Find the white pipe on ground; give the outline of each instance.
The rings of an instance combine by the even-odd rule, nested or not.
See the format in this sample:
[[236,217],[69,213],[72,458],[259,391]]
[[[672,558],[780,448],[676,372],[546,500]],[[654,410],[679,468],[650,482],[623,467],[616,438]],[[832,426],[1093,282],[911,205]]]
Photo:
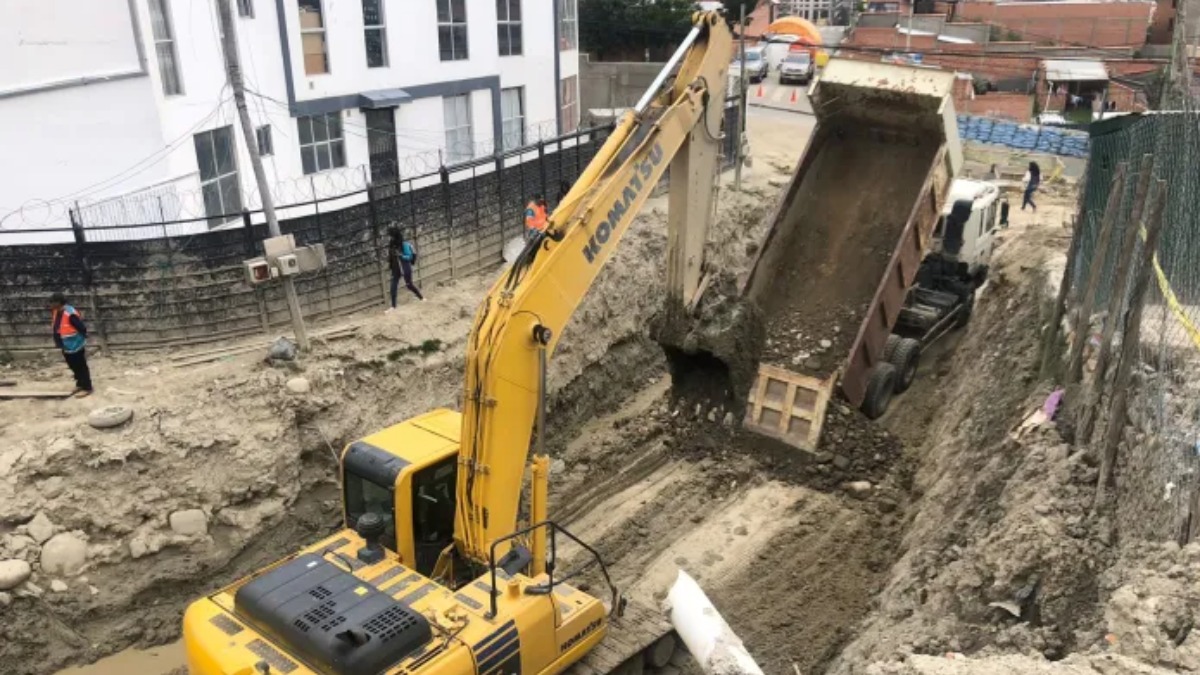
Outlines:
[[694,579],[680,569],[677,579],[671,588],[666,601],[671,622],[691,654],[699,664],[706,675],[765,675],[761,669]]

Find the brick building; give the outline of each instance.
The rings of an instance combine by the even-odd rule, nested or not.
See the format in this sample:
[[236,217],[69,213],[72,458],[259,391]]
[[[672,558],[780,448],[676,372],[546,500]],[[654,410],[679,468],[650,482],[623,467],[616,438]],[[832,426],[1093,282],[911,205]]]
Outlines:
[[[1015,0],[973,0],[959,3],[955,15],[955,21],[984,23],[994,27],[994,32],[1000,32],[1000,39],[1010,41],[1026,41],[1044,45],[1088,46],[1105,48],[1124,47],[1136,50],[1143,46],[1156,8],[1155,3],[1145,0],[1129,0],[1121,2],[1095,2],[1084,0],[1055,0],[1034,2]],[[1179,0],[1163,0],[1170,3]]]

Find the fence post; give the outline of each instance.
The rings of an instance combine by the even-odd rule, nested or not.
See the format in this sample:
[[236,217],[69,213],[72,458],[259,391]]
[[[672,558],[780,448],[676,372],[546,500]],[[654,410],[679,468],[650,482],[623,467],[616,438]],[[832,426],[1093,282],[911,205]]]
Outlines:
[[482,220],[480,215],[478,185],[478,179],[477,168],[472,166],[472,194],[474,214],[474,220],[472,236],[474,243],[475,259],[474,263],[477,267],[480,260],[480,254],[481,246],[479,237],[480,237]]
[[440,175],[447,235],[448,257],[451,279],[455,279],[455,263],[454,258],[455,254],[454,241],[454,226],[452,205],[450,192],[449,173],[447,167],[443,164],[439,171]]
[[[315,179],[310,174],[310,184],[313,196],[314,204],[314,219],[318,240],[323,243],[326,241],[321,223],[321,218],[319,202],[315,190]],[[330,281],[330,275],[327,267],[320,271],[319,275],[323,278],[326,295],[328,318],[332,318],[334,314],[333,302]]]
[[[409,192],[410,218],[412,230],[411,234],[414,246],[420,251],[422,245],[419,236],[417,213],[415,202],[415,188],[411,177],[409,180]],[[415,281],[419,284],[423,281],[422,267],[418,266],[414,271]]]
[[107,333],[107,327],[103,318],[99,313],[94,288],[93,270],[86,252],[86,236],[77,207],[73,209],[68,209],[71,224],[76,245],[76,250],[83,275],[84,289],[88,305],[89,320],[97,327],[97,334],[99,346],[103,349],[107,349],[110,345]]
[[[1140,327],[1146,293],[1162,228],[1167,193],[1166,180],[1158,180],[1155,198],[1139,266],[1130,297],[1130,305],[1125,314],[1120,359],[1114,381],[1112,403],[1110,407],[1103,452],[1097,486],[1096,505],[1101,507],[1105,503],[1107,489],[1112,483],[1118,448],[1126,423],[1129,390],[1133,363],[1137,359],[1140,346]],[[1137,223],[1131,223],[1131,228],[1137,228]]]
[[1089,323],[1101,274],[1105,266],[1111,234],[1119,215],[1124,182],[1125,170],[1119,166],[1112,183],[1102,218],[1102,224],[1094,255],[1089,268],[1087,281],[1081,301],[1077,309],[1073,339],[1069,356],[1065,383],[1069,385],[1078,382],[1082,375],[1082,353],[1087,340]]
[[[253,226],[249,210],[243,210],[242,215],[245,247],[247,258],[257,258],[258,251],[253,232]],[[259,310],[260,321],[264,335],[270,336],[270,324],[264,289],[261,285],[254,285],[253,290],[255,294]]]
[[386,307],[390,306],[389,285],[389,262],[382,259],[379,254],[381,250],[379,220],[376,200],[377,194],[373,183],[367,183],[367,193],[372,235],[372,244],[374,248],[374,256],[379,267],[380,289]]
[[497,176],[496,196],[497,200],[499,218],[498,221],[498,230],[500,242],[501,255],[503,256],[503,251],[506,243],[505,234],[505,225],[506,221],[505,208],[505,192],[503,188],[504,168],[503,156],[497,155],[495,159],[495,169]]

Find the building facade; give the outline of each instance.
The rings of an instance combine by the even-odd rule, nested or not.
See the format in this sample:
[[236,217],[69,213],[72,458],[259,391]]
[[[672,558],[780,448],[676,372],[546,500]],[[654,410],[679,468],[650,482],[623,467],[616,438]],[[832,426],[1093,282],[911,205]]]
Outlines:
[[[575,0],[423,0],[401,3],[388,0],[231,0],[256,142],[278,202],[291,203],[306,196],[304,183],[382,184],[519,147],[575,129],[578,124],[578,32]],[[202,224],[213,228],[260,201],[223,66],[217,6],[213,0],[16,0],[0,30],[0,62],[20,65],[0,70],[0,146],[7,150],[0,187],[0,228],[64,226],[69,208],[97,216],[134,224],[206,215]]]

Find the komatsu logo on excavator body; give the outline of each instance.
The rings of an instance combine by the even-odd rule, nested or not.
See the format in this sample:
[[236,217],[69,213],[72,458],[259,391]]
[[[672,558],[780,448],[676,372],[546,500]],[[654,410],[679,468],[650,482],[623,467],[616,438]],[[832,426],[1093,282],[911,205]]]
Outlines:
[[654,170],[663,160],[663,151],[660,144],[656,142],[636,166],[633,174],[619,197],[615,200],[605,220],[598,225],[583,250],[583,255],[589,264],[594,262],[621,225],[621,221],[628,213],[629,207],[642,191],[651,187],[649,183]]

